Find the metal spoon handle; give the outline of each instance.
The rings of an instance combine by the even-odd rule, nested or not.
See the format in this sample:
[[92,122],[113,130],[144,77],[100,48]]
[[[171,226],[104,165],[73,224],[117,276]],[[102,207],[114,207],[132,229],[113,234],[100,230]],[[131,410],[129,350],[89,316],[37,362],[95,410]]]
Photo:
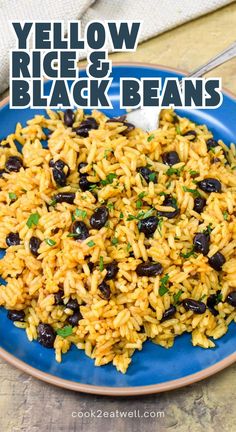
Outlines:
[[206,63],[199,67],[189,74],[186,76],[191,77],[200,77],[206,73],[236,56],[236,40],[235,42],[223,51],[211,59]]

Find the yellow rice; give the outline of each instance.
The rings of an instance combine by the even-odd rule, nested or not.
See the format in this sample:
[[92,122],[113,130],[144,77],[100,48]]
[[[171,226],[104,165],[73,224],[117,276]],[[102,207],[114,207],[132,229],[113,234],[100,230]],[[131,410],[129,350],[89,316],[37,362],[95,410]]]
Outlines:
[[[136,128],[124,136],[121,132],[127,128],[121,123],[106,123],[107,117],[96,111],[92,114],[99,124],[99,129],[91,130],[88,138],[81,138],[64,125],[62,112],[48,112],[48,117],[38,114],[24,126],[17,124],[15,131],[4,140],[0,149],[0,169],[4,168],[7,158],[11,155],[20,155],[15,145],[16,141],[22,145],[24,167],[17,173],[4,174],[0,181],[0,248],[6,248],[6,236],[11,232],[20,233],[21,245],[8,247],[5,256],[0,262],[0,274],[8,284],[0,286],[0,305],[8,309],[25,310],[25,323],[15,322],[18,327],[24,328],[30,341],[37,338],[37,327],[39,323],[48,323],[56,330],[64,328],[72,311],[65,307],[70,297],[77,300],[83,317],[70,335],[64,338],[57,335],[54,344],[57,361],[61,361],[62,355],[74,344],[94,360],[97,367],[111,362],[120,371],[124,373],[130,364],[132,355],[136,349],[141,350],[144,342],[148,339],[166,348],[173,346],[175,337],[185,332],[192,332],[192,344],[207,348],[214,347],[214,340],[225,335],[230,322],[236,319],[235,308],[224,301],[229,292],[236,289],[236,204],[235,147],[233,143],[228,149],[221,140],[213,153],[207,151],[206,140],[213,136],[204,125],[198,125],[185,118],[180,118],[176,124],[176,115],[170,109],[162,112],[160,127],[150,134]],[[164,218],[162,224],[149,239],[139,232],[137,219],[129,220],[129,216],[150,209],[169,211],[174,209],[162,206],[164,199],[163,192],[175,196],[180,210],[180,215],[172,219]],[[86,211],[85,223],[89,226],[89,219],[96,208],[105,202],[109,202],[109,223],[99,230],[90,229],[90,237],[83,242],[67,236],[71,232],[72,216],[77,209]],[[195,233],[204,231],[211,223],[212,227],[209,258],[218,251],[224,254],[226,261],[221,272],[215,271],[208,263],[208,258],[198,253],[185,258],[181,255],[191,250]],[[183,187],[196,189],[195,182],[208,177],[218,178],[222,185],[222,194],[200,192],[208,201],[203,213],[199,214],[193,210],[194,198],[191,192],[184,191]],[[216,307],[218,315],[214,317],[207,307],[205,314],[198,315],[184,309],[181,301],[187,298],[205,301],[209,295],[215,294],[220,289],[223,297]],[[97,189],[98,203],[91,191],[83,192],[78,187],[79,175],[76,168],[81,161],[89,164],[82,170],[88,174],[88,181],[95,182],[106,179],[108,174],[113,173],[117,176],[112,183]],[[115,279],[108,282],[112,294],[110,300],[102,300],[98,286],[106,276],[106,270],[98,267],[102,256],[105,265],[114,260],[118,261],[119,271]],[[62,159],[71,169],[67,187],[56,188],[49,165],[50,158]],[[139,263],[153,260],[162,264],[164,271],[162,275],[154,277],[139,277],[135,270]],[[168,166],[162,163],[161,153],[171,150],[177,151],[181,162],[174,167],[179,170],[179,175],[168,175]],[[158,182],[147,184],[137,172],[137,168],[148,164],[158,173]],[[74,204],[61,203],[54,206],[50,205],[53,194],[67,191],[76,193]],[[29,248],[29,241],[33,234],[42,241],[37,259],[32,255]],[[181,294],[176,305],[177,311],[173,317],[161,323],[163,313],[175,302],[177,292]],[[54,294],[63,286],[64,292],[64,306],[54,304]],[[26,223],[30,215],[36,212],[40,213],[38,224],[29,228]],[[169,275],[167,293],[160,295],[161,280],[165,274]],[[44,128],[53,131],[48,140],[48,149],[43,148],[41,142],[46,138]],[[79,125],[84,118],[84,113],[78,109],[74,126]],[[196,130],[197,138],[193,141],[183,134],[189,130]],[[138,194],[146,192],[141,201],[142,209],[137,209]],[[94,270],[89,272],[88,260],[95,264]],[[56,245],[49,246],[44,240],[50,238]],[[9,197],[9,193],[18,196],[13,203]],[[220,159],[217,163],[212,163],[212,157]],[[11,148],[3,148],[8,143]]]

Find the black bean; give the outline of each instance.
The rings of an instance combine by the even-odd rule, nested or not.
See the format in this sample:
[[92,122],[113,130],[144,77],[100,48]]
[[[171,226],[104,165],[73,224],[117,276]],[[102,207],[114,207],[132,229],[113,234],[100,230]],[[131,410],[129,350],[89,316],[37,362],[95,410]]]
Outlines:
[[22,310],[9,310],[7,315],[8,319],[12,320],[10,321],[15,321],[24,322],[25,318],[25,312]]
[[215,307],[218,303],[217,296],[217,294],[214,294],[210,295],[207,299],[207,306],[211,313],[215,316],[216,316],[220,313],[215,309]]
[[162,322],[166,320],[171,318],[176,312],[176,307],[174,305],[170,305],[170,306],[163,314],[161,321]]
[[0,169],[0,178],[4,177],[3,176],[3,174],[7,173],[6,170],[2,169]]
[[61,203],[65,202],[71,204],[73,204],[75,197],[75,193],[65,192],[61,193],[59,193],[53,196],[53,202],[55,199],[56,203]]
[[81,173],[81,169],[85,168],[87,165],[87,163],[85,162],[81,162],[80,164],[79,162],[78,168],[78,172],[83,175],[88,175],[84,173]]
[[201,190],[202,190],[205,192],[211,193],[212,192],[221,192],[221,184],[219,180],[212,178],[207,178],[203,180],[198,182],[198,184]]
[[108,207],[102,206],[97,208],[96,208],[90,219],[90,223],[92,228],[96,229],[100,229],[105,225],[107,221],[109,216],[109,212],[107,208]]
[[150,216],[139,221],[138,225],[139,231],[144,233],[146,238],[148,238],[153,235],[157,228],[158,224],[158,218],[155,216]]
[[14,233],[12,232],[8,234],[6,238],[6,242],[7,246],[15,246],[20,244],[20,238],[18,233]]
[[137,168],[137,172],[141,174],[141,175],[145,180],[148,184],[149,183],[152,181],[155,185],[157,182],[157,174],[156,172],[151,170],[147,167],[143,166],[145,167],[141,167]]
[[89,131],[92,129],[98,129],[98,124],[96,120],[92,117],[88,117],[86,120],[82,121],[78,127],[72,129],[78,135],[85,138],[89,136]]
[[62,160],[60,159],[54,162],[54,161],[52,158],[49,162],[49,166],[52,168],[54,168],[60,171],[63,171],[66,175],[68,177],[70,173],[70,169],[68,165]]
[[67,109],[64,113],[64,123],[66,126],[71,127],[73,125],[75,116],[73,110],[69,109]]
[[191,138],[187,138],[191,141],[193,141],[197,136],[197,135],[196,131],[192,130],[190,130],[188,131],[182,135],[185,136],[191,136]]
[[33,235],[30,239],[29,243],[29,247],[32,254],[36,257],[39,255],[38,250],[40,246],[41,242],[41,241],[38,237],[34,236]]
[[103,299],[108,300],[109,300],[111,295],[111,291],[110,287],[107,283],[103,281],[102,283],[98,285],[98,288],[100,292],[100,294],[99,294]]
[[55,300],[54,304],[57,305],[64,305],[63,299],[64,295],[64,291],[63,289],[59,289],[59,291],[58,292],[54,294],[54,300]]
[[176,164],[180,162],[179,156],[177,152],[175,151],[170,151],[162,154],[162,159],[164,164],[171,166]]
[[82,315],[80,311],[76,311],[75,313],[74,311],[74,314],[68,317],[68,323],[73,327],[77,326],[79,321],[84,318],[82,316]]
[[105,268],[107,272],[106,277],[105,275],[105,280],[111,280],[115,278],[119,270],[117,262],[114,259],[114,261],[106,265]]
[[64,171],[59,170],[55,168],[52,169],[52,170],[54,181],[55,181],[57,185],[62,187],[66,185],[67,179],[67,177]]
[[56,333],[51,325],[47,324],[40,323],[37,328],[38,338],[38,342],[43,346],[46,348],[53,348],[55,339],[56,337]]
[[89,231],[87,225],[82,221],[75,221],[72,226],[72,230],[73,236],[75,239],[76,240],[84,240],[89,237]]
[[177,205],[176,199],[171,196],[173,195],[166,195],[162,205],[165,206],[169,206],[174,208],[176,210],[168,212],[166,211],[158,211],[158,216],[165,217],[166,217],[169,219],[176,217],[179,213],[180,212]]
[[235,307],[236,307],[236,291],[232,291],[227,295],[226,300],[226,302],[231,305]]
[[192,299],[186,298],[188,299],[184,299],[182,303],[187,312],[188,311],[190,310],[197,314],[203,314],[206,310],[206,306],[203,302]]
[[75,299],[70,298],[66,305],[66,307],[74,311],[78,311],[79,309],[79,305],[77,300]]
[[204,233],[198,233],[194,236],[193,243],[194,247],[194,251],[201,253],[205,256],[208,254],[209,250],[209,239],[210,241],[209,235],[208,235]]
[[83,192],[89,190],[95,185],[97,184],[95,183],[89,182],[87,178],[87,175],[86,174],[82,174],[80,178],[79,183],[80,188]]
[[155,276],[159,275],[163,272],[163,268],[161,264],[160,263],[150,262],[146,262],[138,265],[136,269],[136,272],[138,276]]
[[126,116],[125,115],[123,116],[111,118],[107,120],[107,123],[114,122],[124,123],[122,124],[127,127],[124,131],[121,132],[122,135],[125,135],[134,129],[135,127],[134,125],[130,123],[125,121]]
[[210,257],[208,261],[210,266],[217,271],[221,271],[222,269],[223,264],[227,261],[226,260],[223,254],[219,252],[217,252],[211,257]]
[[7,171],[12,172],[19,172],[22,167],[23,167],[23,163],[21,158],[17,156],[10,156],[6,162],[5,167]]
[[198,213],[202,213],[204,208],[206,204],[206,199],[202,197],[196,197],[194,200],[194,205],[193,210]]
[[207,149],[210,150],[212,148],[214,148],[218,146],[219,145],[217,141],[212,138],[211,138],[206,141]]

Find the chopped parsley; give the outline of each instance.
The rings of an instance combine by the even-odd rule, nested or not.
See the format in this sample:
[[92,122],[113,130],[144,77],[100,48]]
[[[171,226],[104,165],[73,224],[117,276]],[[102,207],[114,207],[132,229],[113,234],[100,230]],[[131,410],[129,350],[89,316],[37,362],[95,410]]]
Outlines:
[[141,192],[138,196],[138,198],[143,199],[146,194],[146,192]]
[[182,135],[180,128],[180,126],[178,125],[176,125],[176,132],[178,135]]
[[111,242],[113,245],[117,245],[118,241],[118,239],[114,237],[111,241]]
[[15,201],[17,199],[17,195],[14,193],[9,193],[8,196],[9,194],[9,199],[13,201]]
[[156,179],[156,173],[154,172],[152,173],[150,173],[148,177],[150,182],[154,182]]
[[185,186],[183,186],[182,189],[186,192],[192,193],[194,197],[200,197],[201,195],[197,189],[191,189]]
[[131,245],[128,241],[127,247],[127,251],[128,253],[131,248]]
[[46,240],[45,238],[45,242],[50,246],[52,246],[56,245],[56,241],[52,240],[54,239],[47,238]]
[[101,272],[104,270],[104,261],[102,256],[100,256],[99,261],[99,268]]
[[87,243],[87,244],[89,247],[93,247],[95,244],[96,243],[92,240]]
[[139,212],[137,216],[136,216],[129,214],[127,220],[127,221],[136,220],[144,219],[150,216],[151,216],[151,215],[155,209],[152,208],[146,211],[147,212],[143,211]]
[[109,154],[109,153],[113,153],[113,149],[106,149],[104,152],[104,158],[107,159],[107,158]]
[[89,187],[89,191],[92,191],[98,188],[98,184],[91,184]]
[[123,212],[120,212],[119,219],[123,219],[124,217],[124,216]]
[[82,219],[86,219],[85,218],[87,215],[87,211],[78,209],[77,207],[75,211],[75,216],[77,217],[81,217]]
[[151,134],[147,139],[148,143],[149,142],[155,138],[154,134]]
[[105,180],[101,180],[101,184],[104,186],[110,184],[112,184],[114,179],[118,177],[117,176],[115,173],[110,173],[107,175]]
[[199,172],[194,170],[190,170],[189,172],[191,176],[198,176],[199,174]]
[[182,167],[178,169],[176,168],[170,167],[166,172],[167,175],[170,176],[176,174],[174,175],[180,176],[180,173],[183,171],[184,167],[183,165]]
[[114,208],[114,203],[111,202],[107,204],[107,208],[110,210],[113,210]]
[[140,198],[136,203],[136,208],[139,209],[142,207],[143,203],[143,202]]
[[183,292],[181,289],[177,292],[177,293],[173,295],[174,306],[175,305],[178,303]]
[[228,216],[229,216],[226,210],[225,212],[224,210],[223,214],[224,220],[228,221],[226,220],[228,220]]
[[163,218],[159,218],[158,223],[157,229],[160,235],[161,237],[162,235],[162,230],[163,222]]
[[195,258],[196,256],[194,248],[194,246],[190,251],[186,253],[182,253],[181,251],[180,256],[186,259],[187,259],[193,255]]
[[56,199],[54,199],[48,204],[51,206],[55,206],[57,203]]
[[73,333],[73,329],[72,326],[66,326],[60,329],[57,329],[56,332],[58,335],[64,338],[68,337],[69,336]]
[[216,296],[217,304],[222,301],[222,299],[223,297],[221,292],[218,292]]
[[34,225],[35,227],[38,223],[40,218],[40,216],[38,212],[34,213],[32,213],[29,217],[26,223],[29,228],[30,228]]
[[168,292],[168,288],[169,274],[167,274],[161,278],[160,281],[161,283],[159,289],[159,295],[162,296],[166,293]]
[[210,223],[203,232],[205,234],[206,234],[210,235],[213,229],[212,227],[212,223]]

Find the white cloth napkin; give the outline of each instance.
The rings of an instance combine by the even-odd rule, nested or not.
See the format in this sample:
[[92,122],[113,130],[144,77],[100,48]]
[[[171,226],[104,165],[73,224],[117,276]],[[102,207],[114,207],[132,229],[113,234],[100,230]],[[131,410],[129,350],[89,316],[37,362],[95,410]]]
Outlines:
[[10,28],[9,20],[62,20],[81,19],[83,27],[89,20],[123,20],[127,19],[132,20],[142,20],[143,22],[139,40],[141,42],[165,31],[197,17],[203,15],[234,1],[232,0],[124,0],[0,0],[0,93],[4,91],[8,86],[9,78],[9,50],[14,48],[14,36]]

